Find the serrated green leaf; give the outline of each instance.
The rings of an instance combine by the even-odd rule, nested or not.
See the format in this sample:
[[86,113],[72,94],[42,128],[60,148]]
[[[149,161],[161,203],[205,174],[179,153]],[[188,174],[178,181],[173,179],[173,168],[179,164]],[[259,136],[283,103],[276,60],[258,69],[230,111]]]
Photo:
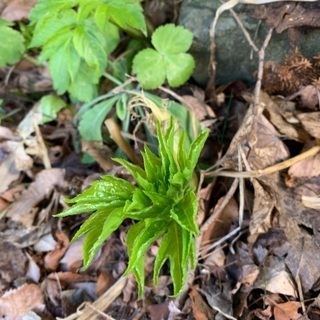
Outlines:
[[185,166],[191,171],[193,171],[196,165],[201,152],[208,137],[209,133],[209,129],[204,129],[197,138],[192,142],[188,156],[189,162],[188,160],[188,165]]
[[181,200],[172,208],[171,212],[170,212],[173,219],[183,228],[194,234],[198,235],[199,234],[199,230],[196,223],[195,219],[197,212],[198,206],[197,202],[197,198],[194,192],[186,192],[185,195],[182,200]]
[[[146,25],[143,13],[142,8],[137,1],[127,0],[118,1],[110,0],[104,0],[103,6],[106,8],[104,12],[108,14],[108,17],[112,19],[117,25],[124,29],[126,29],[128,26],[141,31],[146,35]],[[98,9],[103,11],[101,7]]]
[[[58,38],[63,36],[70,37],[71,30],[75,27],[76,19],[76,12],[73,10],[65,10],[65,11],[58,13],[51,12],[50,15],[47,15],[40,20],[36,25],[34,30],[32,39],[30,47],[39,47],[44,45],[49,42],[53,42],[55,38]],[[60,47],[59,43],[55,44],[56,48]]]
[[148,48],[141,51],[134,57],[133,64],[133,73],[137,74],[137,78],[141,84],[145,89],[155,89],[164,83],[166,75],[163,59],[159,53],[152,49]]
[[58,94],[62,94],[67,91],[68,88],[70,83],[70,76],[68,70],[68,61],[69,47],[67,43],[65,46],[63,46],[56,50],[55,54],[52,56],[48,64],[51,75],[53,79],[53,85],[56,90]]
[[24,39],[22,35],[17,31],[11,28],[11,23],[8,22],[0,18],[0,53],[1,51],[0,58],[0,66],[4,66],[8,64],[13,64],[20,60],[25,50],[24,43]]
[[[99,248],[100,248],[105,240],[109,237],[111,233],[118,229],[118,228],[124,219],[122,207],[115,209],[108,214],[105,218],[105,220],[102,226],[100,234],[95,233],[96,237],[94,242],[91,240],[95,237],[93,235],[90,241],[84,243],[84,268],[87,268],[92,261]],[[94,233],[95,229],[88,232],[90,233]]]
[[132,219],[139,222],[132,226],[128,233],[126,240],[128,249],[129,261],[126,273],[132,272],[138,282],[139,294],[142,294],[144,286],[144,260],[148,249],[154,241],[162,237],[161,244],[155,261],[154,274],[155,283],[162,267],[166,260],[170,260],[170,272],[174,286],[174,295],[179,294],[184,286],[189,266],[194,267],[196,262],[195,243],[195,237],[199,232],[196,222],[197,206],[197,198],[190,183],[192,173],[190,169],[193,165],[194,159],[190,161],[188,157],[192,151],[199,155],[199,149],[208,134],[204,134],[189,148],[185,138],[185,134],[176,129],[172,118],[167,129],[164,133],[158,123],[157,129],[159,144],[159,156],[154,155],[146,146],[143,155],[145,170],[122,159],[115,159],[131,173],[139,186],[135,186],[124,180],[108,176],[103,177],[80,195],[67,202],[75,204],[57,216],[63,216],[77,214],[86,211],[92,212],[91,216],[76,233],[75,237],[85,236],[84,249],[85,268],[92,261],[97,251],[112,231],[116,229],[124,219]]
[[174,288],[175,296],[180,293],[186,281],[187,271],[186,265],[187,265],[189,256],[188,255],[189,234],[184,233],[182,229],[175,223],[173,222],[170,226],[167,233],[163,237],[158,251],[156,257],[154,265],[154,269],[153,280],[156,286],[158,283],[158,279],[160,270],[167,259],[171,260],[170,261],[170,273],[172,277]]
[[[128,232],[126,238],[126,242],[128,250],[128,253],[129,257],[132,253],[134,244],[134,241],[138,236],[145,226],[145,225],[144,221],[140,221],[132,226],[131,227]],[[136,263],[132,269],[132,271],[136,280],[138,284],[138,287],[139,295],[140,297],[143,293],[145,280],[144,273],[144,259],[139,259]],[[130,273],[126,270],[126,274]]]
[[70,83],[68,90],[72,96],[76,98],[81,101],[88,102],[92,100],[97,96],[97,85],[99,81],[101,75],[98,71],[93,68],[89,68],[84,62],[81,62],[78,72],[74,81]]
[[151,244],[165,233],[166,229],[167,221],[154,218],[156,219],[145,219],[145,227],[141,230],[139,234],[136,238],[133,243],[132,249],[130,253],[130,258],[128,268],[129,272],[141,258],[143,258],[145,254],[147,249],[151,246]]
[[78,128],[81,135],[86,141],[98,141],[102,142],[101,127],[104,120],[106,116],[111,110],[118,98],[117,96],[112,98],[108,99],[99,103],[84,113],[80,120]]
[[57,116],[57,113],[67,105],[65,101],[64,101],[59,97],[55,95],[47,95],[43,97],[42,97],[40,101],[39,110],[42,114],[42,118],[39,122],[39,124],[42,124],[55,120]]
[[117,158],[113,159],[113,160],[119,163],[126,168],[133,177],[139,186],[143,188],[145,190],[152,190],[152,187],[149,185],[151,184],[147,179],[147,178],[146,174],[144,170],[138,166],[130,163],[127,161],[123,159]]
[[144,167],[146,174],[147,179],[152,183],[156,183],[161,177],[161,161],[159,157],[157,157],[145,144],[144,152],[142,152],[143,161],[144,163]]
[[39,0],[30,13],[29,16],[30,21],[34,24],[46,16],[52,15],[58,12],[63,11],[64,11],[73,7],[78,4],[78,0]]
[[168,24],[159,27],[153,34],[152,37],[152,43],[158,52],[165,55],[170,54],[177,54],[188,51],[190,48],[192,43],[193,35],[190,31],[181,26],[177,26],[173,24]]

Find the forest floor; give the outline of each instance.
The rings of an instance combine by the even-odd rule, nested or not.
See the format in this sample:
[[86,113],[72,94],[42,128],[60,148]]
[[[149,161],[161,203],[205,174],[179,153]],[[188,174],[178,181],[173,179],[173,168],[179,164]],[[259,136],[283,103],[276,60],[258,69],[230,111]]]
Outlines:
[[[111,141],[110,145],[84,144],[81,151],[74,146],[78,136],[73,114],[69,108],[63,108],[54,120],[41,124],[35,118],[37,103],[42,96],[53,90],[48,70],[25,59],[14,66],[0,68],[0,214],[0,318],[8,320],[31,319],[124,319],[128,320],[195,319],[273,319],[277,320],[320,319],[320,145],[320,90],[320,58],[316,56],[308,60],[296,49],[281,63],[270,63],[263,69],[262,87],[251,88],[239,80],[214,89],[213,102],[207,102],[205,89],[190,83],[175,92],[191,107],[198,120],[210,129],[210,135],[200,158],[203,170],[199,170],[200,184],[198,191],[199,210],[197,220],[201,233],[199,237],[197,268],[189,274],[187,287],[179,297],[172,297],[172,281],[166,266],[161,273],[158,287],[154,287],[152,281],[153,262],[157,253],[158,243],[154,243],[148,253],[145,264],[146,288],[142,298],[138,298],[135,280],[131,275],[123,276],[128,260],[124,236],[132,221],[128,221],[107,240],[88,269],[81,272],[83,238],[71,243],[72,237],[86,218],[86,214],[60,219],[52,216],[68,207],[63,198],[77,195],[103,174],[114,172],[114,168],[107,170],[116,145]],[[8,0],[0,3],[1,17],[13,21],[25,20],[35,1]],[[89,164],[82,161],[85,151],[96,160]],[[169,13],[158,11],[156,19],[162,19]],[[142,148],[134,149],[138,157]]]

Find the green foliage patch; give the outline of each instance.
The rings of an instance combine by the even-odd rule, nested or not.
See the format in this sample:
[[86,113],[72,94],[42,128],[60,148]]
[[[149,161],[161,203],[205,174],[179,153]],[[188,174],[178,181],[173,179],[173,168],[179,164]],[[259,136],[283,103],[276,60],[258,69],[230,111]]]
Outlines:
[[154,271],[153,278],[156,286],[161,268],[166,261],[170,260],[170,271],[174,286],[174,295],[179,295],[186,281],[188,268],[195,268],[195,237],[199,232],[195,219],[197,212],[197,200],[194,189],[191,185],[192,176],[201,151],[208,135],[208,130],[204,131],[189,145],[185,131],[175,128],[172,118],[169,127],[164,133],[158,122],[157,131],[159,145],[157,157],[146,145],[142,154],[144,168],[134,165],[123,159],[115,159],[118,163],[122,164],[130,173],[136,181],[136,186],[125,180],[110,176],[104,176],[81,194],[72,199],[66,201],[74,205],[56,216],[61,217],[79,214],[86,212],[92,212],[90,216],[82,225],[75,235],[73,241],[84,235],[85,237],[83,248],[84,256],[84,268],[87,268],[92,261],[97,251],[112,232],[116,230],[125,219],[132,219],[137,222],[129,229],[126,239],[129,258],[129,263],[126,273],[132,272],[138,283],[140,296],[143,292],[144,284],[144,262],[147,249],[158,239],[162,238],[157,256],[154,263]]
[[85,0],[40,0],[30,14],[31,25],[35,25],[34,32],[30,47],[42,47],[40,61],[48,61],[49,70],[53,79],[54,87],[59,95],[68,91],[76,98],[81,101],[90,101],[97,95],[97,85],[106,68],[108,55],[116,48],[120,41],[119,28],[135,28],[146,34],[146,27],[141,7],[138,0],[95,0],[91,1]]
[[20,60],[25,50],[24,39],[22,35],[17,31],[11,28],[12,24],[6,20],[0,19],[0,53],[1,51],[0,58],[0,66],[4,66],[7,64],[11,64],[15,63]]

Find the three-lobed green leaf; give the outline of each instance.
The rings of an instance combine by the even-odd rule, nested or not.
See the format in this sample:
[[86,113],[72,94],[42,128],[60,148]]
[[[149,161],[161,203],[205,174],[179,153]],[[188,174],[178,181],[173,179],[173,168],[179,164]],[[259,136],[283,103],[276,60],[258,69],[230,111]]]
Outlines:
[[19,61],[25,51],[24,40],[23,36],[17,31],[10,27],[12,24],[6,20],[0,19],[0,53],[1,51],[0,58],[0,66],[4,66],[7,64],[12,64]]
[[138,53],[133,60],[133,72],[137,74],[137,78],[141,84],[146,89],[154,89],[163,84],[166,78],[170,86],[175,87],[180,86],[188,80],[192,74],[195,64],[193,57],[185,52],[191,47],[193,36],[191,32],[181,26],[176,26],[173,24],[168,24],[158,28],[152,35],[152,43],[155,49],[148,48]]
[[94,182],[92,186],[76,197],[67,201],[74,205],[57,216],[61,217],[88,212],[92,212],[90,216],[83,224],[75,235],[75,239],[85,235],[84,249],[84,268],[88,267],[99,248],[112,232],[116,230],[127,217],[136,221],[130,229],[126,237],[129,259],[127,273],[132,272],[138,283],[140,296],[144,287],[144,261],[147,250],[156,240],[162,238],[154,267],[154,281],[156,285],[161,268],[168,259],[174,287],[174,295],[178,295],[185,284],[189,267],[194,268],[195,264],[195,238],[199,232],[195,219],[197,212],[197,199],[191,183],[195,163],[199,156],[209,131],[203,131],[191,145],[187,143],[186,134],[181,129],[177,130],[172,119],[168,128],[164,133],[158,123],[157,130],[159,145],[159,154],[155,156],[146,145],[142,154],[144,165],[143,169],[122,159],[115,159],[127,169],[136,181],[137,187],[126,181],[112,176],[103,176],[101,180]]

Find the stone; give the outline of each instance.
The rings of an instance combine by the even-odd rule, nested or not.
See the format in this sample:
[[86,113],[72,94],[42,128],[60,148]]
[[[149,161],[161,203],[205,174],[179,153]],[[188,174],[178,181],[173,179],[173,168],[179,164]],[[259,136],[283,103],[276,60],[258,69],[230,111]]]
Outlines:
[[[241,80],[253,85],[255,81],[255,74],[258,68],[258,53],[254,52],[229,10],[222,13],[218,21],[215,35],[216,49],[216,85],[227,83],[236,80]],[[194,36],[194,40],[190,53],[194,56],[196,63],[196,67],[193,76],[197,83],[205,87],[209,78],[209,72],[210,43],[209,32],[210,26],[214,18],[216,10],[221,3],[217,0],[184,0],[181,5],[179,19],[178,23],[193,32]],[[281,33],[273,32],[272,38],[266,50],[265,61],[282,62],[287,54],[297,46],[301,51],[305,57],[310,58],[320,52],[320,30],[315,28],[295,28],[299,35],[294,37],[299,39],[295,41],[290,40],[289,33],[293,30],[287,29]],[[253,19],[252,15],[257,5],[249,5],[239,4],[234,9],[237,13],[243,24],[251,36],[256,46],[260,49],[270,27],[262,20]]]

